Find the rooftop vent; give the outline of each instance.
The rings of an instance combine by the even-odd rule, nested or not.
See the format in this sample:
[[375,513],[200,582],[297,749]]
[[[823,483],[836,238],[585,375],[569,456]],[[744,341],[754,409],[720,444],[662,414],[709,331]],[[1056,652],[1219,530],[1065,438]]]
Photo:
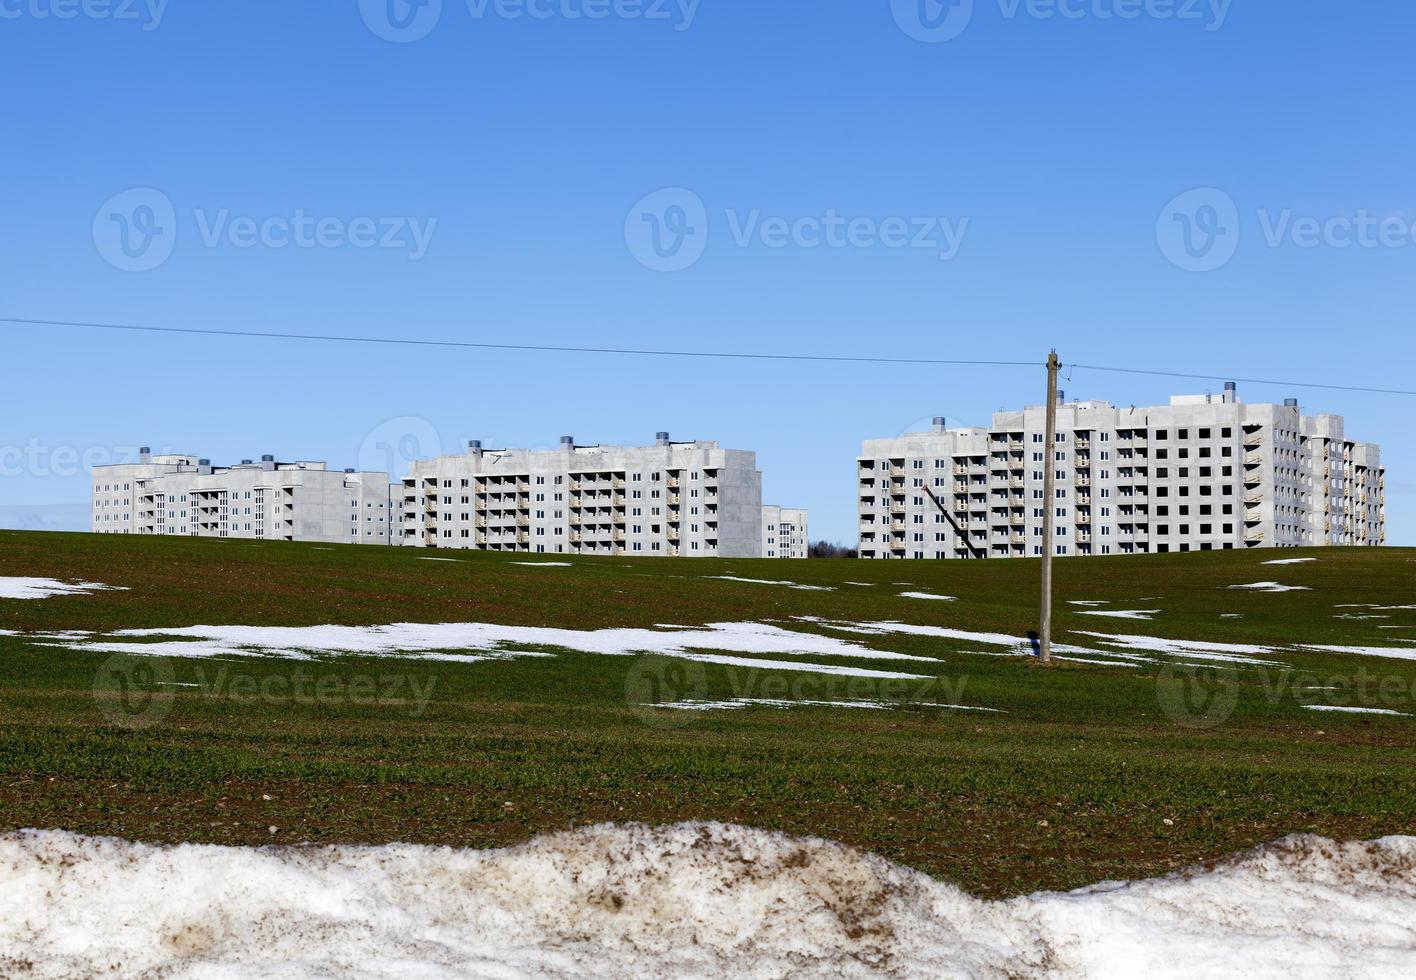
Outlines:
[[481,440],[469,440],[467,444],[469,450],[474,451],[480,451],[482,448],[482,444]]
[[575,444],[575,440],[573,436],[567,435],[561,437],[560,441],[562,448],[573,448]]
[[1065,404],[1066,398],[1065,391],[1059,389],[1057,392],[1057,396],[1058,404]]
[[357,471],[352,467],[348,467],[350,468],[345,468],[344,473],[349,474],[353,474]]
[[656,444],[660,446],[667,446],[670,442],[670,433],[666,431],[660,431],[656,433]]
[[250,465],[253,463],[253,459],[241,459],[241,465]]
[[275,462],[275,456],[271,454],[264,454],[260,457],[262,462]]
[[1284,403],[1285,407],[1297,408],[1299,405],[1299,400],[1296,398],[1285,398]]

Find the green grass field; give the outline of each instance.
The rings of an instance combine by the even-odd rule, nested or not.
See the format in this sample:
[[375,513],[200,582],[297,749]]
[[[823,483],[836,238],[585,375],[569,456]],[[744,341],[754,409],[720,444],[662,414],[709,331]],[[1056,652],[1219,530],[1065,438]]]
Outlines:
[[[1219,552],[1058,561],[1056,640],[1094,645],[1081,631],[1285,647],[1267,658],[1288,667],[1192,669],[1183,655],[1132,668],[1060,661],[1050,668],[961,639],[843,632],[799,616],[848,623],[885,621],[1022,635],[1036,626],[1036,562],[804,562],[570,557],[574,567],[535,569],[489,554],[389,549],[205,540],[0,532],[0,576],[38,576],[121,585],[127,590],[0,603],[0,816],[6,828],[51,827],[144,840],[225,843],[407,841],[488,848],[592,821],[715,819],[843,840],[990,896],[1147,876],[1304,830],[1344,839],[1416,832],[1416,717],[1315,712],[1305,702],[1415,712],[1416,661],[1289,649],[1293,644],[1416,645],[1416,610],[1347,608],[1348,604],[1399,606],[1416,602],[1416,551]],[[684,663],[570,652],[471,663],[399,656],[176,658],[154,662],[169,684],[148,698],[162,717],[145,728],[125,724],[124,704],[104,676],[109,650],[76,650],[26,634],[213,625],[373,625],[403,623],[485,623],[589,629],[756,621],[937,660],[933,662],[802,657],[814,663],[926,674],[930,680],[887,681],[703,664],[704,696],[898,702],[888,710],[819,706],[683,712],[643,707],[643,676],[679,678]],[[1111,609],[1159,609],[1151,622],[1089,616],[1068,600],[1109,601]],[[1228,586],[1266,580],[1310,588],[1281,594],[1235,591]],[[824,586],[818,591],[713,579],[720,574]],[[1201,714],[1214,691],[1238,698],[1216,717]],[[957,596],[951,603],[901,597],[906,590]],[[1311,564],[1264,566],[1261,561],[1314,556]],[[968,712],[934,706],[942,702],[997,710]]]

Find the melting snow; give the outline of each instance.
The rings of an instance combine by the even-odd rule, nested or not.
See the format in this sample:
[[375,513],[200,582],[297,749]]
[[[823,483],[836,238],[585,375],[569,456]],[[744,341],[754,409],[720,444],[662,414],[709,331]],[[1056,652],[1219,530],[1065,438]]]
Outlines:
[[1260,582],[1247,584],[1229,586],[1230,589],[1247,590],[1263,592],[1276,593],[1295,591],[1311,591],[1310,587],[1304,586],[1289,586],[1274,582]]
[[932,658],[876,650],[836,637],[791,631],[767,624],[740,622],[667,630],[618,628],[589,631],[476,623],[413,624],[361,627],[323,625],[306,627],[216,626],[122,630],[96,638],[46,638],[73,649],[170,657],[204,657],[266,655],[308,660],[310,654],[408,655],[467,662],[525,656],[546,656],[548,650],[563,649],[610,656],[657,654],[722,664],[873,677],[916,678],[922,675],[890,673],[827,665],[721,656],[715,652],[795,656],[807,655],[936,663]]
[[919,592],[902,592],[899,597],[928,600],[953,601],[957,601],[956,597]]
[[24,965],[35,980],[88,976],[447,978],[494,977],[929,977],[1189,980],[1196,977],[1307,978],[1344,976],[1396,980],[1416,971],[1416,838],[1341,844],[1301,835],[1177,875],[997,901],[984,901],[917,872],[833,842],[710,823],[658,827],[604,825],[540,837],[511,850],[479,851],[404,845],[299,848],[157,847],[46,830],[0,835],[0,962]]
[[1389,709],[1347,706],[1313,705],[1302,705],[1307,709],[1316,711],[1387,715],[1410,717],[1407,713]]
[[543,562],[512,562],[509,564],[527,567],[573,567],[573,563],[565,562],[545,561]]
[[1292,565],[1315,562],[1317,558],[1295,558],[1293,559],[1285,559],[1262,562],[1261,564],[1271,566],[1281,566]]
[[1104,600],[1070,600],[1067,604],[1081,606],[1098,606],[1110,604],[1110,601]]
[[1255,645],[1207,642],[1132,635],[1111,635],[1093,632],[1076,631],[1081,635],[1095,638],[1106,644],[1127,649],[1220,662],[1225,662],[1255,666],[1287,666],[1274,661],[1255,659],[1259,655],[1276,653],[1273,648]]
[[127,588],[89,582],[77,582],[67,583],[51,578],[29,577],[0,577],[0,599],[41,599],[59,595],[79,595],[108,590],[125,590]]
[[1416,660],[1416,649],[1391,647],[1324,645],[1302,644],[1304,649],[1342,654],[1404,660]]
[[834,591],[834,587],[802,584],[789,581],[765,580],[724,575],[708,577],[719,580],[753,584],[781,586],[799,590],[820,591]]
[[1153,610],[1089,610],[1080,612],[1079,615],[1083,615],[1136,620],[1149,620],[1162,611],[1154,608]]

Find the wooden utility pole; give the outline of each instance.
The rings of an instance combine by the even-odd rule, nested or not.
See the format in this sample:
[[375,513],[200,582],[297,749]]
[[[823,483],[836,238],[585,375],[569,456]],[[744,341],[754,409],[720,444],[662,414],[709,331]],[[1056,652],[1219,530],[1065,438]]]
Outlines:
[[1054,349],[1047,360],[1047,399],[1046,403],[1044,493],[1045,502],[1043,526],[1044,543],[1042,557],[1041,586],[1041,610],[1039,634],[1039,654],[1041,662],[1050,664],[1051,654],[1052,583],[1052,566],[1055,547],[1054,538],[1056,447],[1056,421],[1058,377],[1060,361]]

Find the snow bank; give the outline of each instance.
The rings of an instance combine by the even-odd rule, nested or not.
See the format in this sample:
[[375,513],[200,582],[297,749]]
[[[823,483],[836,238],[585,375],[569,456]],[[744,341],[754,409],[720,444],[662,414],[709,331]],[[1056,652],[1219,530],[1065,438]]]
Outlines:
[[701,822],[662,828],[603,825],[536,839],[515,849],[482,852],[413,846],[292,848],[156,847],[49,831],[0,835],[0,967],[40,980],[85,976],[439,978],[482,977],[733,977],[1059,978],[1063,980],[1244,976],[1252,980],[1330,977],[1406,978],[1416,970],[1416,838],[1338,844],[1315,837],[1293,837],[1191,873],[992,903],[838,843]]
[[1293,586],[1285,585],[1275,582],[1258,582],[1254,583],[1228,586],[1230,589],[1274,593],[1297,591],[1310,591],[1311,587],[1303,586]]
[[956,601],[956,597],[922,592],[904,592],[899,594],[901,598],[908,598],[926,600]]
[[1294,565],[1315,562],[1317,558],[1305,558],[1283,559],[1263,562],[1260,564],[1268,566],[1281,566]]
[[78,582],[66,583],[55,579],[35,577],[0,577],[0,599],[42,599],[57,595],[79,595],[108,590],[125,590],[127,588],[89,582]]

